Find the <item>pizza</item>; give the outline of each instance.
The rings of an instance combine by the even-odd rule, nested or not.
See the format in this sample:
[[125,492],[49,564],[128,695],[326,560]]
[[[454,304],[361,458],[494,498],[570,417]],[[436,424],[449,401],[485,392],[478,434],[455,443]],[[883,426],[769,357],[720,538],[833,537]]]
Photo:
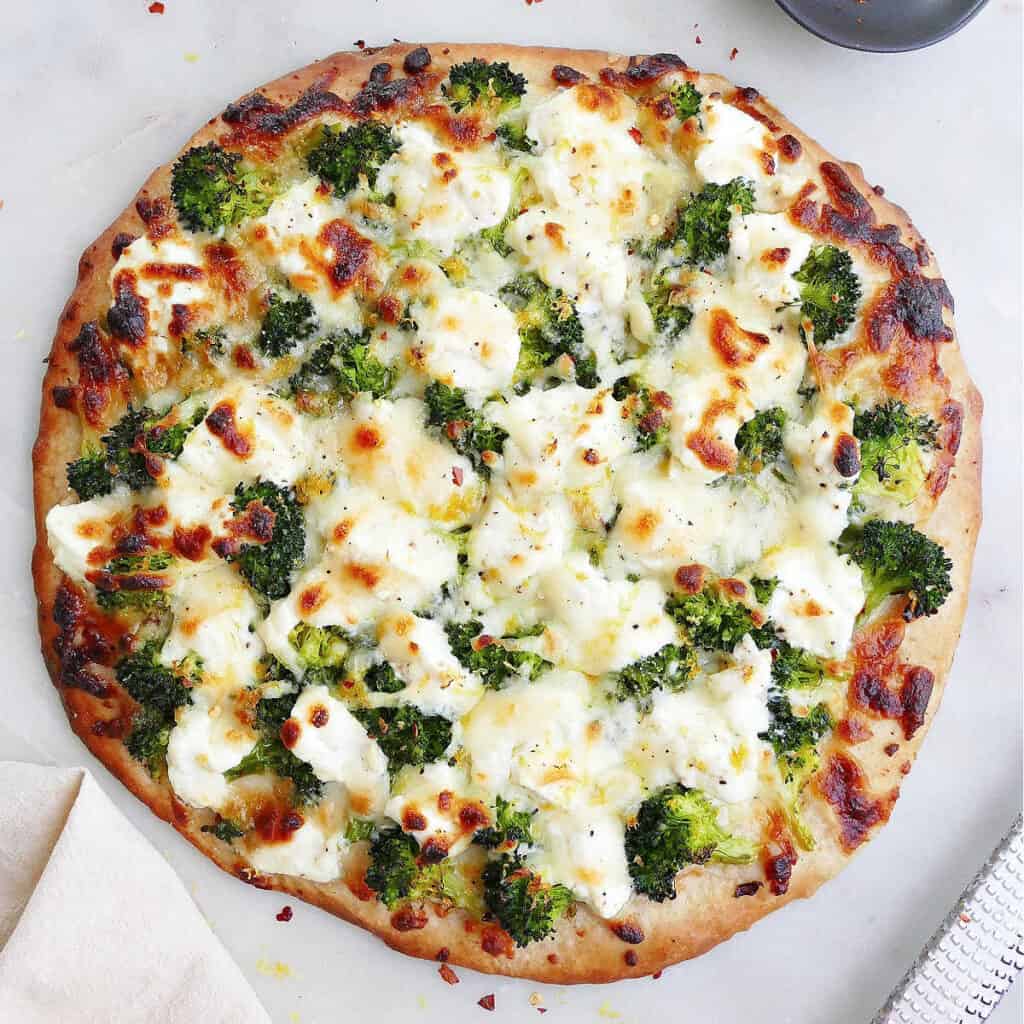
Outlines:
[[593,982],[647,974],[704,951],[833,876],[887,820],[941,696],[962,621],[980,510],[980,403],[953,336],[953,300],[925,240],[855,165],[833,159],[760,96],[665,54],[640,57],[489,45],[397,45],[333,56],[251,93],[208,122],[84,255],[49,357],[34,462],[38,541],[33,562],[45,658],[75,732],[123,783],[226,872],[324,907],[412,955],[553,982]]

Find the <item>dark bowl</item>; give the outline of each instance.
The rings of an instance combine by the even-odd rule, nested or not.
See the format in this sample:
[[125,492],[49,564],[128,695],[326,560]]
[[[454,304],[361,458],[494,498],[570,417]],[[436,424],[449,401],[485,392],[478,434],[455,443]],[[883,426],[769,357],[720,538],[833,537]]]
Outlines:
[[776,0],[779,6],[802,26],[821,38],[846,48],[876,52],[904,52],[929,46],[946,38],[967,24],[986,4],[986,0],[844,0]]

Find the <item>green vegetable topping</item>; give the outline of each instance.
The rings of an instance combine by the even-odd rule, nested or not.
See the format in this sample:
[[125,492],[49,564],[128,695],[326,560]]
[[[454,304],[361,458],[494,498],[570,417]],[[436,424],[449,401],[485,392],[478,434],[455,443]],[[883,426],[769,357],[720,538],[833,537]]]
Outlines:
[[952,589],[950,577],[952,563],[941,546],[918,531],[910,523],[873,520],[861,527],[851,526],[840,536],[837,546],[840,553],[848,555],[861,567],[866,598],[863,616],[869,616],[887,597],[905,593],[907,600],[903,615],[907,621],[935,614],[944,603]]
[[730,835],[717,823],[717,812],[704,793],[673,784],[648,797],[640,806],[635,824],[627,828],[625,844],[627,861],[635,890],[658,902],[676,897],[675,876],[688,864],[702,864],[710,860],[732,863],[746,863],[753,859],[757,847],[750,840]]
[[683,121],[698,114],[701,108],[703,96],[690,81],[672,86],[669,94],[672,104],[679,119]]
[[510,847],[520,843],[529,844],[533,842],[531,827],[533,812],[517,809],[499,794],[496,798],[494,822],[491,826],[477,830],[473,841],[490,849],[501,847]]
[[814,341],[817,346],[823,346],[845,330],[853,322],[861,295],[861,285],[854,270],[850,254],[831,245],[814,248],[794,276],[795,280],[801,283],[802,315],[812,323]]
[[473,60],[452,66],[449,70],[448,84],[442,86],[442,92],[447,98],[454,111],[458,112],[482,100],[482,105],[504,112],[518,105],[526,89],[526,77],[513,71],[507,62],[487,62],[475,57]]
[[257,532],[260,538],[256,543],[243,543],[237,551],[229,551],[225,556],[229,562],[237,562],[242,575],[254,590],[272,600],[285,597],[290,592],[293,574],[303,562],[305,543],[304,518],[293,488],[285,488],[268,481],[257,481],[251,485],[239,484],[231,504],[232,509],[249,517],[248,533]]
[[411,705],[404,704],[392,707],[364,708],[353,711],[370,737],[375,739],[388,760],[390,773],[393,777],[405,766],[427,764],[443,757],[451,741],[451,724],[445,717],[424,714]]
[[698,594],[672,595],[666,605],[666,610],[687,632],[692,643],[703,649],[730,652],[748,633],[761,649],[773,647],[777,642],[770,624],[756,625],[750,608],[739,601],[730,599],[715,584],[708,584]]
[[642,710],[649,710],[653,693],[657,689],[665,689],[673,692],[683,690],[701,669],[694,649],[669,643],[652,655],[634,662],[614,675],[615,684],[614,695],[620,701],[634,699]]
[[502,453],[507,434],[503,428],[489,421],[479,412],[470,408],[461,389],[450,387],[438,381],[432,381],[425,390],[424,397],[428,412],[428,424],[442,428],[444,434],[456,451],[470,459],[476,470],[486,477],[490,474],[490,469],[483,457],[484,452]]
[[316,318],[312,303],[305,295],[297,295],[293,298],[287,298],[275,292],[270,292],[268,296],[268,307],[255,344],[261,353],[272,358],[278,358],[290,352],[298,342],[311,336],[316,328]]
[[739,453],[737,472],[746,476],[755,476],[765,468],[777,462],[783,451],[783,432],[787,417],[784,410],[776,407],[758,412],[755,416],[741,425],[735,437],[735,445]]
[[171,197],[183,224],[192,231],[216,232],[223,227],[235,225],[246,219],[261,216],[268,210],[276,192],[271,182],[252,170],[243,168],[241,154],[229,153],[214,142],[189,150],[176,161],[172,169],[171,184]]
[[854,433],[860,442],[861,472],[854,489],[855,496],[871,495],[890,498],[902,505],[910,504],[920,492],[927,474],[922,453],[937,447],[937,424],[925,414],[913,415],[903,402],[891,400],[855,415]]
[[534,679],[552,665],[534,652],[508,649],[495,638],[482,634],[482,623],[478,620],[448,623],[445,628],[452,652],[464,667],[480,676],[485,685],[493,689],[500,689],[511,679],[515,677]]
[[375,187],[379,168],[400,149],[400,144],[389,127],[380,121],[367,120],[344,129],[340,126],[324,126],[316,143],[306,159],[309,170],[332,187],[337,196],[343,196],[357,187],[360,177],[364,177],[371,189]]
[[573,893],[563,885],[546,885],[539,876],[530,871],[516,855],[504,854],[488,863],[483,873],[484,899],[487,908],[520,947],[547,938],[554,930],[555,926],[574,901]]

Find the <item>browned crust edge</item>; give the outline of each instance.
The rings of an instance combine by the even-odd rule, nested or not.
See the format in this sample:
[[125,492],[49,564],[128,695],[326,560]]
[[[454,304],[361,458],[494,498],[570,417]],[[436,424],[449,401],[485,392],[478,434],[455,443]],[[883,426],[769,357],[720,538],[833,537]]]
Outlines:
[[[113,237],[120,232],[143,234],[145,227],[133,204],[87,249],[80,260],[77,284],[60,317],[43,386],[39,433],[33,451],[36,540],[32,561],[44,658],[73,728],[90,750],[123,784],[220,867],[243,880],[305,900],[379,935],[387,944],[410,955],[432,959],[447,949],[449,962],[483,971],[560,984],[607,981],[648,974],[702,953],[793,899],[808,897],[850,859],[836,840],[821,842],[813,853],[800,855],[787,894],[773,897],[764,886],[753,897],[735,898],[736,869],[696,868],[684,874],[677,900],[662,905],[634,899],[624,915],[646,935],[643,942],[631,946],[583,907],[572,920],[563,921],[554,937],[508,956],[487,953],[481,940],[487,926],[473,925],[458,911],[443,918],[430,913],[424,928],[405,932],[394,929],[384,906],[357,898],[342,881],[321,885],[291,876],[256,876],[230,846],[199,830],[203,818],[176,800],[165,783],[155,782],[127,753],[121,741],[93,733],[90,726],[103,712],[101,699],[61,686],[59,661],[54,651],[54,601],[61,578],[48,550],[44,520],[48,510],[67,496],[64,466],[79,453],[79,432],[49,398],[52,388],[75,378],[67,345],[82,325],[105,307]],[[890,789],[893,800],[937,710],[959,636],[965,610],[973,553],[981,518],[981,398],[968,375],[956,341],[942,347],[941,360],[953,394],[965,407],[962,444],[947,490],[928,524],[929,533],[946,546],[954,562],[954,593],[937,617],[911,625],[901,653],[906,661],[931,667],[937,680],[924,727],[892,757],[883,755],[884,735],[855,750],[876,793]],[[442,43],[428,45],[437,68],[475,56],[510,60],[536,83],[549,82],[552,65],[565,63],[594,78],[604,66],[624,71],[628,58],[599,51]],[[385,48],[335,54],[258,90],[286,105],[315,82],[346,97],[359,89],[373,64],[388,60],[398,67],[414,44],[396,44]],[[910,247],[924,242],[903,210],[874,193],[857,164],[843,166],[883,223],[895,224]],[[794,134],[815,166],[830,155],[761,98],[752,104],[778,124],[779,134]],[[135,198],[166,194],[171,162],[153,172]],[[194,135],[184,148],[214,139],[223,129],[215,118]],[[732,85],[719,76],[701,75],[701,89],[727,91]],[[933,258],[924,273],[937,278],[939,270]]]

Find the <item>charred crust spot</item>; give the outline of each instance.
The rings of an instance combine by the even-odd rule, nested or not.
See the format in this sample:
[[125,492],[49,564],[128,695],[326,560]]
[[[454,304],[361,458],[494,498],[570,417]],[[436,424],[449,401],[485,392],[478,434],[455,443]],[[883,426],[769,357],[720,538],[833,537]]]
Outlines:
[[206,418],[205,423],[210,432],[217,437],[228,451],[240,458],[246,458],[251,452],[251,445],[248,439],[240,432],[236,423],[234,407],[228,402],[222,402],[215,407]]
[[301,734],[301,725],[295,719],[289,718],[282,725],[280,729],[280,738],[285,747],[291,750],[297,743]]
[[136,240],[137,236],[131,234],[126,232],[119,232],[114,237],[111,244],[111,253],[112,257],[115,261],[119,259],[123,252],[127,248]]
[[480,805],[473,803],[463,805],[459,812],[459,822],[463,829],[467,831],[474,831],[489,824],[489,817],[486,811]]
[[586,76],[572,67],[562,64],[558,64],[553,66],[551,74],[552,79],[558,84],[564,86],[572,86],[584,80]]
[[825,769],[818,777],[818,785],[821,793],[832,807],[839,821],[841,843],[848,852],[857,848],[866,838],[872,828],[886,819],[888,815],[888,808],[883,802],[865,793],[863,772],[858,764],[851,758],[838,752],[829,757]]
[[762,252],[760,260],[767,265],[772,266],[779,266],[785,264],[789,258],[791,250],[785,247],[778,247]]
[[174,303],[171,307],[171,315],[168,327],[168,333],[173,338],[182,338],[187,334],[195,319],[195,313],[190,305]]
[[390,920],[391,925],[396,931],[405,932],[420,930],[426,927],[428,920],[426,912],[421,907],[406,906],[393,913]]
[[346,104],[341,98],[323,88],[322,84],[314,84],[311,88],[302,93],[290,107],[284,107],[260,93],[254,93],[227,107],[222,114],[223,121],[232,126],[243,141],[247,135],[281,136],[300,124],[324,113],[331,112],[345,112]]
[[736,886],[733,894],[735,898],[741,898],[755,895],[760,889],[763,883],[759,881],[752,881],[741,883]]
[[899,696],[889,689],[881,675],[871,668],[863,668],[855,672],[850,684],[850,700],[853,705],[887,718],[899,718],[903,710]]
[[843,740],[852,745],[856,745],[870,738],[873,734],[869,725],[859,717],[851,716],[842,720],[837,724],[836,731]]
[[425,830],[428,824],[426,817],[418,810],[414,808],[408,808],[403,812],[402,819],[402,825],[405,830],[409,832],[417,832]]
[[176,525],[173,535],[173,547],[176,552],[191,561],[197,561],[202,558],[206,545],[210,542],[212,534],[209,528],[203,523],[191,528]]
[[883,748],[885,754],[890,757],[894,756],[899,749],[899,744],[895,742],[891,742]]
[[436,864],[441,862],[449,855],[449,848],[447,842],[437,837],[432,836],[427,839],[421,848],[420,859],[427,864]]
[[108,720],[97,720],[93,722],[90,728],[90,732],[95,736],[102,738],[113,739],[122,739],[128,730],[124,721],[119,716]]
[[625,72],[620,72],[612,68],[605,68],[600,71],[600,78],[605,84],[627,89],[644,87],[673,72],[686,70],[687,66],[678,55],[671,53],[659,53],[650,55],[630,57]]
[[851,478],[859,474],[861,466],[858,440],[848,433],[841,433],[837,439],[834,448],[833,463],[838,473],[845,478]]
[[515,955],[515,942],[508,933],[498,926],[492,924],[484,927],[481,934],[481,949],[493,957],[505,956],[510,959]]
[[372,450],[380,447],[383,443],[383,438],[375,426],[363,424],[359,426],[355,433],[355,439],[356,447],[363,450]]
[[802,145],[796,137],[788,133],[783,135],[777,140],[778,150],[782,158],[787,162],[794,162],[800,159],[803,151]]
[[374,81],[372,77],[351,100],[351,109],[358,117],[365,118],[376,112],[393,110],[409,104],[433,86],[437,80],[436,76],[421,73],[415,76],[388,81]]
[[388,82],[391,78],[392,70],[392,65],[386,62],[382,62],[372,66],[369,76],[369,81],[376,84]]
[[371,240],[363,236],[344,220],[336,219],[323,226],[319,235],[319,239],[323,245],[330,248],[333,253],[333,261],[328,268],[328,275],[335,290],[344,291],[351,287],[364,270],[371,256],[373,245]]
[[900,702],[902,706],[901,723],[905,738],[909,740],[923,725],[935,682],[933,673],[924,666],[912,666],[904,671],[902,685],[900,691]]
[[695,595],[703,589],[705,577],[705,568],[698,564],[691,564],[677,568],[674,578],[675,584],[684,594]]
[[953,333],[943,320],[943,309],[953,311],[954,301],[944,280],[914,275],[904,277],[889,285],[882,297],[875,305],[868,320],[868,334],[872,349],[877,352],[887,352],[901,327],[912,340],[920,342],[947,342],[952,340]]
[[51,392],[51,398],[55,407],[65,410],[73,410],[75,406],[75,399],[76,391],[74,387],[70,386],[54,386]]
[[439,810],[446,811],[450,809],[453,803],[454,795],[450,790],[443,790],[438,794],[437,805]]
[[442,963],[446,963],[450,958],[450,951],[448,947],[441,947],[435,955],[435,960]]
[[720,580],[720,589],[734,599],[743,599],[747,593],[747,586],[743,581],[732,578],[728,578]]
[[637,965],[639,959],[635,950],[628,950],[623,954],[623,959],[626,965],[632,967]]
[[403,61],[403,71],[409,75],[415,75],[425,70],[431,63],[432,58],[428,48],[424,46],[420,46],[410,51],[405,57]]
[[645,938],[645,934],[641,926],[634,921],[623,921],[619,922],[612,922],[609,927],[614,934],[623,942],[633,945],[639,944],[643,942]]
[[299,596],[299,606],[306,615],[316,610],[322,604],[325,599],[323,588],[320,584],[314,584],[304,589]]
[[145,339],[148,319],[146,302],[134,291],[135,275],[127,271],[122,271],[116,276],[114,284],[114,301],[107,314],[107,322],[112,335],[117,340],[136,347]]

